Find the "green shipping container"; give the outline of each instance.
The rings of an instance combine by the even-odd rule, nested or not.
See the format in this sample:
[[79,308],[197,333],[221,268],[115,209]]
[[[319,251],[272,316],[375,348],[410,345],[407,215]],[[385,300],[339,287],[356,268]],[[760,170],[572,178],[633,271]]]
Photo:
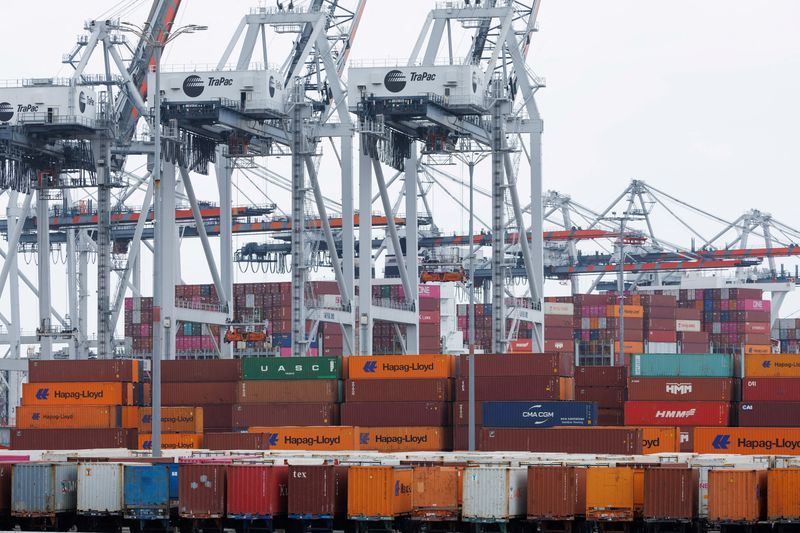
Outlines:
[[734,376],[733,356],[726,354],[638,354],[632,356],[630,371],[631,377],[710,377],[725,378]]
[[342,362],[340,357],[276,357],[274,358],[242,358],[242,380],[311,380],[320,379],[325,380],[342,378]]

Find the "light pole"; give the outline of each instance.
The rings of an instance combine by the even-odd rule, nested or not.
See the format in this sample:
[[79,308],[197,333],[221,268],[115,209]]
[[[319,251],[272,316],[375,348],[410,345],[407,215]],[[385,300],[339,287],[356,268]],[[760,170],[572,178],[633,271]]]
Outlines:
[[154,68],[155,80],[153,105],[154,113],[152,124],[154,144],[152,177],[154,181],[153,214],[155,239],[154,246],[153,283],[153,352],[151,361],[152,421],[151,437],[152,457],[161,457],[161,362],[163,355],[169,353],[170,347],[166,345],[172,335],[162,335],[162,328],[171,328],[172,317],[160,317],[161,297],[161,266],[159,262],[163,252],[162,248],[165,238],[174,225],[174,212],[172,219],[173,224],[169,224],[158,216],[163,199],[161,188],[161,120],[160,65],[162,52],[166,45],[182,35],[206,30],[208,26],[186,25],[170,33],[167,28],[155,28],[145,29],[129,22],[120,22],[120,30],[134,34],[154,48]]

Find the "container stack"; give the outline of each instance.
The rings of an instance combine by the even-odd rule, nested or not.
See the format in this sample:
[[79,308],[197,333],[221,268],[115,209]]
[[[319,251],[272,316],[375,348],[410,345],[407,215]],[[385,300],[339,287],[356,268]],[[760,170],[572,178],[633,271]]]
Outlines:
[[[701,310],[695,308],[683,307],[676,308],[676,335],[679,353],[706,353],[709,349],[709,333],[703,330],[703,314]],[[681,302],[677,302],[679,306]]]
[[738,383],[734,378],[733,357],[727,354],[637,354],[632,357],[628,387],[628,399],[625,403],[624,418],[625,426],[658,426],[681,427],[684,434],[682,441],[689,442],[694,427],[728,427],[731,422],[731,403],[737,400]]
[[28,383],[23,384],[22,404],[16,411],[16,428],[11,431],[11,446],[15,449],[30,449],[137,448],[137,425],[126,424],[126,411],[146,405],[149,399],[149,386],[145,388],[143,371],[139,362],[134,360],[75,360],[69,361],[31,361],[29,365]]
[[[502,420],[503,432],[511,424],[517,424],[522,419],[533,421],[533,417],[525,416],[528,407],[547,404],[544,408],[535,407],[531,412],[535,414],[552,411],[552,417],[536,417],[548,425],[562,425],[558,422],[573,418],[574,412],[567,413],[567,405],[561,410],[555,403],[567,400],[574,400],[574,364],[571,354],[483,354],[475,355],[476,432],[482,434],[487,422],[494,424]],[[454,449],[468,450],[469,398],[469,356],[461,356],[456,359],[456,402],[453,408],[454,430]],[[576,417],[585,422],[597,414],[591,411],[588,416]]]
[[785,319],[778,319],[772,331],[772,338],[778,341],[781,353],[800,353],[800,319],[791,318]]
[[641,295],[640,300],[643,308],[644,326],[644,337],[645,345],[647,353],[677,353],[677,341],[676,320],[677,300],[674,296],[666,295]]
[[594,402],[598,407],[598,426],[624,426],[624,405],[626,398],[627,375],[625,366],[580,366],[575,369],[576,400]]
[[383,451],[415,450],[424,451],[435,451],[449,449],[451,445],[452,423],[452,399],[453,386],[451,357],[446,355],[409,355],[401,356],[349,357],[349,376],[344,387],[344,402],[341,407],[341,423],[346,426],[357,426],[359,449]]
[[[575,348],[574,336],[575,324],[574,314],[575,310],[572,297],[552,297],[546,299],[544,303],[545,327],[545,342],[544,351],[547,352],[574,354]],[[532,351],[532,345],[527,349],[528,353]]]
[[[612,294],[595,295],[586,294],[574,296],[575,314],[575,337],[579,342],[580,361],[582,365],[605,365],[610,361],[612,353],[619,354],[622,347],[619,337],[620,322],[619,317],[620,311],[616,296]],[[624,340],[625,355],[644,352],[644,312],[639,295],[630,295],[625,297],[624,316]],[[615,364],[625,365],[628,361],[615,361]]]
[[763,355],[751,354],[745,356],[744,375],[742,382],[742,401],[737,407],[738,425],[744,427],[800,427],[800,418],[798,414],[800,407],[800,355],[787,354],[775,355]]
[[241,381],[237,387],[237,403],[233,406],[232,423],[233,431],[244,431],[253,426],[330,426],[339,424],[339,391],[342,374],[342,357],[287,357],[283,358],[248,358],[241,360]]

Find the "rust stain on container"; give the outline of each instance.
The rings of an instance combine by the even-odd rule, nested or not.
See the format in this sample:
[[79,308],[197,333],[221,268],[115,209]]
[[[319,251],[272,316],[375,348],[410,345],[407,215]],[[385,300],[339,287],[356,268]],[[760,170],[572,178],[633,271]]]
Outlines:
[[450,466],[421,466],[413,468],[412,513],[413,518],[425,520],[459,520],[462,500],[462,482],[463,468]]
[[644,473],[644,510],[643,515],[646,520],[680,521],[691,520],[697,515],[698,503],[699,470],[691,468],[670,468],[648,467]]
[[528,466],[527,515],[530,520],[572,520],[585,514],[586,506],[586,467],[550,466]]
[[610,521],[616,521],[620,522],[633,521],[635,515],[634,478],[634,469],[629,467],[589,467],[587,471],[586,514],[587,520]]
[[765,518],[767,507],[767,470],[718,469],[709,471],[708,490],[708,519],[712,522],[734,522],[753,523]]
[[290,517],[307,519],[330,518],[347,514],[347,500],[348,466],[335,465],[290,465],[288,475],[289,498],[288,509]]

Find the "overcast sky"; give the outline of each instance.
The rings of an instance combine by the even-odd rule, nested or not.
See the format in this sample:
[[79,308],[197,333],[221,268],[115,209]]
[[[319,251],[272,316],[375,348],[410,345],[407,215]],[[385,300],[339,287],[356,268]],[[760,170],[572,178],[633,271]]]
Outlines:
[[[800,227],[796,195],[800,163],[800,105],[796,102],[800,89],[800,2],[793,0],[748,1],[744,0],[611,0],[544,0],[529,64],[548,84],[537,96],[544,123],[544,185],[600,211],[635,177],[729,220],[752,208],[759,208],[791,226]],[[146,15],[148,2],[30,0],[4,2],[5,27],[0,37],[5,79],[69,73],[59,64],[61,55],[71,49],[85,19],[97,17],[112,6],[134,6],[123,18],[140,23]],[[369,0],[351,58],[407,58],[432,0]],[[184,0],[177,22],[209,25],[208,32],[179,38],[166,55],[165,63],[215,63],[242,15],[255,4],[246,0]],[[446,230],[461,231],[466,228],[464,215],[440,193],[434,193],[442,209],[453,210],[440,222]],[[690,246],[687,230],[667,219],[657,231],[671,241]],[[185,276],[187,282],[205,282],[211,279],[205,272],[189,271]],[[196,242],[186,246],[185,261],[196,256],[200,249]],[[66,305],[62,291],[54,290],[56,304]],[[54,274],[54,287],[63,286],[62,274]],[[785,315],[800,308],[799,303],[785,307]],[[715,226],[706,222],[705,230],[710,234]],[[31,319],[23,327],[32,330]]]

